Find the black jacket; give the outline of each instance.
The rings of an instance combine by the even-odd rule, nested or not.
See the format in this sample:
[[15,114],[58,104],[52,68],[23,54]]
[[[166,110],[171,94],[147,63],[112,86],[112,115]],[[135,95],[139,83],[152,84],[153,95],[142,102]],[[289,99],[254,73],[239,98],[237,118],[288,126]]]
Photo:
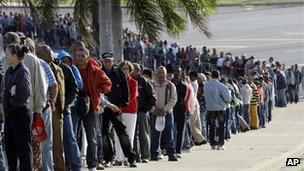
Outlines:
[[129,88],[128,82],[124,74],[121,69],[114,66],[110,71],[105,70],[105,67],[103,67],[103,70],[107,75],[110,79],[112,83],[112,87],[110,92],[106,94],[105,94],[108,98],[109,101],[119,107],[125,107],[128,105],[130,93]]
[[147,112],[151,110],[155,103],[156,99],[156,93],[154,88],[144,77],[140,76],[136,79],[138,83],[139,96],[138,101],[138,111],[141,112]]
[[66,107],[72,103],[75,99],[77,97],[78,91],[78,85],[75,77],[72,70],[68,65],[64,64],[60,61],[56,59],[55,59],[54,63],[58,65],[62,70],[64,75],[65,87],[65,105]]
[[173,79],[172,81],[176,87],[176,89],[178,97],[176,104],[174,108],[185,109],[186,109],[186,102],[187,98],[186,100],[188,93],[188,88],[186,84],[187,83],[181,82],[180,82],[176,84]]

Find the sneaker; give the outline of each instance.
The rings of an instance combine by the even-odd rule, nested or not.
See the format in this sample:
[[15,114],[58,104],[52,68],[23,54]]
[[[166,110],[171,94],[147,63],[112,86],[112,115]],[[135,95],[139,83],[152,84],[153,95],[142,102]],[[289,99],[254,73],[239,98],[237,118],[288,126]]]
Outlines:
[[142,163],[149,163],[149,160],[147,159],[142,159]]
[[218,145],[216,150],[223,151],[221,150],[225,150],[225,148],[224,147],[219,145],[219,147]]
[[176,154],[176,158],[182,158],[182,155],[180,154]]
[[211,146],[211,148],[212,150],[216,150],[218,148],[216,147],[218,146],[215,145]]
[[174,155],[174,157],[170,157],[169,156],[168,161],[178,161],[178,160]]
[[104,170],[106,168],[101,164],[99,163],[97,167],[97,170]]
[[106,162],[103,164],[105,168],[109,168],[113,166],[112,162]]
[[150,160],[151,161],[159,161],[159,157],[155,156],[152,156]]
[[265,125],[263,125],[259,127],[263,128],[267,128],[266,127]]
[[123,163],[120,161],[115,160],[113,166],[122,166]]
[[87,170],[92,171],[96,171],[96,168],[90,168]]
[[127,161],[122,162],[124,163],[124,166],[130,166],[129,162]]
[[161,153],[158,157],[158,159],[161,159],[159,160],[163,159],[164,155],[162,154]]
[[133,168],[137,167],[136,162],[134,161],[132,162],[130,162],[129,167]]

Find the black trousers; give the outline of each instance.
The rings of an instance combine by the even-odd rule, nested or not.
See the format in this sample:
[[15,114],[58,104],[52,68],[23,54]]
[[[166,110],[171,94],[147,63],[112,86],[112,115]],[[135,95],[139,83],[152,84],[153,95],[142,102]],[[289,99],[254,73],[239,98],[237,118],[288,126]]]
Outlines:
[[224,134],[225,130],[224,126],[225,120],[225,111],[207,111],[207,121],[209,128],[209,141],[211,146],[218,145],[224,145]]
[[177,107],[173,109],[174,118],[174,122],[176,126],[177,135],[176,138],[175,144],[176,153],[181,154],[182,150],[182,148],[184,141],[185,130],[186,116],[186,108],[184,107]]
[[8,163],[9,171],[17,171],[17,165],[19,159],[19,167],[21,171],[32,171],[33,167],[33,156],[31,144],[31,132],[32,114],[27,106],[21,108],[9,113],[9,116],[5,118],[5,149]]
[[107,107],[102,115],[102,130],[103,148],[104,160],[107,162],[112,162],[114,158],[114,149],[110,134],[110,122],[111,122],[116,132],[118,137],[124,154],[128,159],[129,163],[133,162],[136,158],[136,154],[134,150],[132,148],[129,137],[126,132],[126,127],[123,123],[122,121],[121,114],[119,113],[115,113],[110,109],[108,108]]

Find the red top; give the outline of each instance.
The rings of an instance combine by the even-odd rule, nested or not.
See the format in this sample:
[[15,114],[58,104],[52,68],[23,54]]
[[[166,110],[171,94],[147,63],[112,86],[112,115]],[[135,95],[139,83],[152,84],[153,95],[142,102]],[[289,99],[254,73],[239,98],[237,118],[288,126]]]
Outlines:
[[187,84],[187,90],[188,92],[186,98],[186,111],[189,112],[190,112],[190,107],[191,103],[190,105],[190,99],[193,92],[192,86],[189,84]]
[[139,95],[138,89],[138,85],[137,81],[132,78],[130,76],[126,79],[128,79],[128,81],[130,92],[130,100],[128,104],[129,105],[123,108],[122,109],[122,113],[128,113],[137,114],[138,108],[138,102],[137,98]]
[[99,65],[92,59],[90,59],[86,68],[80,70],[80,73],[83,79],[84,89],[85,94],[90,97],[91,102],[93,109],[94,113],[100,109],[99,103],[100,105],[100,100],[101,94],[105,94],[111,91],[111,87],[112,85],[111,81],[103,71],[101,70]]

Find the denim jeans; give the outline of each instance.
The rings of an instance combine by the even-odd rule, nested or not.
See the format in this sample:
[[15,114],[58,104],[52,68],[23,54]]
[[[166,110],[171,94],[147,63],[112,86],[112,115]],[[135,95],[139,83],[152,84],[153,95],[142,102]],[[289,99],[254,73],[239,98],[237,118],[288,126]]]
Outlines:
[[43,114],[42,114],[45,125],[45,128],[48,136],[46,140],[42,143],[42,168],[40,169],[47,171],[53,171],[54,169],[53,150],[53,133],[52,118],[52,114],[51,107],[47,107],[49,108],[44,109]]
[[140,159],[149,159],[150,157],[150,123],[149,125],[150,120],[150,116],[148,112],[139,112],[137,116],[137,126],[135,134],[134,143],[134,149],[136,152],[139,160]]
[[4,152],[2,144],[2,140],[4,136],[4,123],[1,119],[0,121],[0,170],[3,171],[1,170],[5,171],[6,165],[5,166],[6,162]]
[[250,109],[250,104],[244,104],[243,106],[242,115],[247,124],[250,125],[251,121],[250,119],[250,115],[249,111],[250,113],[249,107]]
[[259,125],[261,126],[265,126],[266,121],[265,108],[265,104],[264,103],[260,103],[259,106],[259,121],[260,119]]
[[[167,134],[166,139],[167,137],[167,153],[169,157],[175,157],[175,153],[174,142],[174,120],[173,115],[172,113],[168,113],[165,117],[165,130],[166,130],[165,134]],[[157,157],[161,154],[160,145],[162,132],[157,131],[155,128],[156,116],[152,114],[151,117],[151,157]]]
[[211,146],[216,145],[224,145],[224,134],[225,130],[224,126],[225,122],[225,111],[208,111],[207,117],[209,128],[210,126],[209,133],[209,141]]
[[230,116],[229,121],[229,126],[231,133],[235,134],[237,133],[236,120],[236,116],[235,118],[236,114],[235,114],[236,112],[235,107],[230,107],[230,114],[229,112]]
[[206,115],[206,111],[202,111],[201,109],[200,114],[201,123],[201,127],[202,131],[201,129],[202,135],[206,138],[204,139],[208,140],[208,133],[207,126]]
[[269,123],[272,119],[272,114],[273,102],[274,101],[270,100],[268,102],[268,119],[267,117],[268,121]]
[[[87,140],[87,154],[86,159],[88,167],[89,168],[93,168],[97,167],[98,162],[97,151],[97,132],[99,127],[98,124],[99,115],[91,111],[88,114],[82,117],[76,113],[73,114],[74,129],[75,128],[77,129],[81,120],[86,134]],[[80,130],[79,134],[83,133]],[[79,144],[80,140],[80,138],[78,142]]]
[[81,170],[82,166],[81,155],[76,138],[76,137],[73,130],[73,126],[71,114],[71,111],[69,107],[68,106],[65,110],[63,121],[63,138],[64,150],[66,161],[67,166],[74,171]]
[[280,90],[277,90],[277,102],[276,106],[281,107],[286,107],[287,105],[287,101],[286,94],[284,89]]
[[[191,137],[192,137],[191,132],[190,123],[189,119],[187,119],[185,124],[184,139],[183,145],[182,148],[183,151],[189,151],[193,145],[193,143]],[[177,153],[179,153],[178,151]]]

